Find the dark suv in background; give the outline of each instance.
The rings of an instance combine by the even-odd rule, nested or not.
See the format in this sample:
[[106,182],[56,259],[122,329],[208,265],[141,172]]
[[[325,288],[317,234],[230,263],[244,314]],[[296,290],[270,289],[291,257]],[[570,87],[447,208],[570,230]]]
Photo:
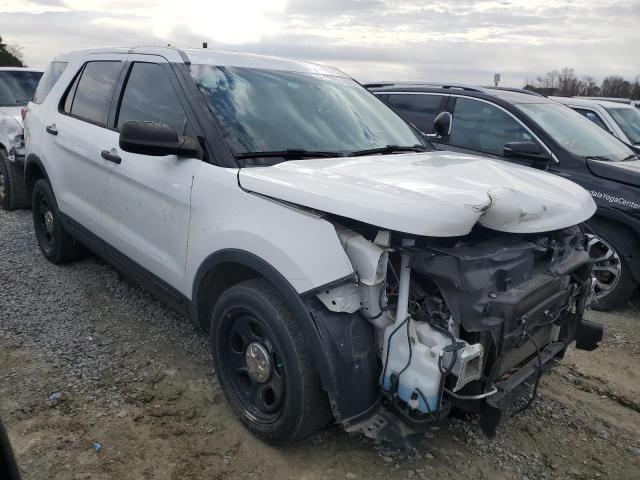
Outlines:
[[561,104],[526,90],[458,85],[394,83],[365,84],[372,92],[409,121],[432,141],[440,149],[477,154],[546,170],[574,181],[588,190],[598,205],[597,215],[587,222],[591,231],[588,240],[588,247],[593,263],[593,274],[596,280],[593,307],[604,311],[625,304],[640,282],[640,160],[629,147],[577,113]]

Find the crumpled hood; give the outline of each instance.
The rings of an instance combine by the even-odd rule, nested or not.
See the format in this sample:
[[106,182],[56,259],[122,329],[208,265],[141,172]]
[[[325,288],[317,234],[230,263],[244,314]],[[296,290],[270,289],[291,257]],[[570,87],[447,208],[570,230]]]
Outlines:
[[274,166],[245,168],[239,171],[239,182],[244,189],[295,204],[361,221],[387,229],[423,236],[449,237],[467,235],[476,223],[498,231],[518,233],[530,233],[556,230],[583,222],[595,213],[596,207],[590,195],[581,187],[563,178],[534,169],[500,161],[451,152],[430,152],[395,155],[377,155],[362,157],[289,161]]

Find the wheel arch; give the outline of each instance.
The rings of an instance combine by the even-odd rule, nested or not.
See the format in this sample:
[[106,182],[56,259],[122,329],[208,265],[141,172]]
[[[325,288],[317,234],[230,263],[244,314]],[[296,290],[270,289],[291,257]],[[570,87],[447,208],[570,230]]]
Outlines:
[[35,184],[39,179],[48,179],[49,177],[45,168],[40,158],[34,154],[28,154],[25,160],[25,171],[24,173],[25,183],[27,190],[28,197],[31,198]]
[[[236,249],[226,249],[211,254],[202,262],[195,275],[189,309],[190,317],[201,327],[208,331],[210,316],[215,302],[225,289],[239,282],[253,278],[263,278],[277,290],[291,309],[305,337],[320,377],[322,388],[327,392],[336,421],[347,422],[370,411],[378,402],[376,347],[371,325],[359,314],[332,313],[326,310],[315,297],[316,289],[300,295],[284,276],[270,264],[253,253]],[[353,274],[347,278],[337,279],[332,285],[354,281]]]
[[226,289],[240,282],[253,278],[265,278],[284,296],[288,286],[292,288],[284,278],[278,278],[279,273],[272,267],[255,255],[241,250],[231,249],[226,249],[214,253],[208,256],[199,267],[194,278],[191,300],[194,308],[192,318],[203,330],[208,331],[209,317],[218,298]]

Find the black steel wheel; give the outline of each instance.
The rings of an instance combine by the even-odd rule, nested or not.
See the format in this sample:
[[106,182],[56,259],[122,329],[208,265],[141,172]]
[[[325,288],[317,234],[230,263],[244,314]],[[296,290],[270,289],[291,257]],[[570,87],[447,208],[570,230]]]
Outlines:
[[55,231],[56,226],[50,202],[46,195],[38,195],[38,203],[34,207],[33,215],[34,217],[34,225],[39,246],[46,258],[54,253],[56,248]]
[[261,423],[269,423],[275,421],[282,412],[285,402],[286,377],[283,363],[280,358],[282,348],[267,324],[259,317],[241,307],[237,307],[229,311],[223,320],[223,328],[220,333],[228,340],[219,344],[221,359],[228,373],[228,380],[231,384],[233,393],[247,415]]
[[42,254],[50,261],[55,264],[63,263],[77,258],[82,252],[81,246],[68,234],[60,220],[60,216],[52,189],[47,180],[42,179],[37,181],[33,189],[32,204],[32,217],[37,241]]
[[303,437],[326,424],[331,416],[326,395],[321,389],[318,374],[303,335],[290,310],[278,293],[265,280],[255,279],[234,285],[222,294],[215,305],[211,320],[211,344],[217,375],[226,397],[233,411],[254,434],[271,444],[282,445]]

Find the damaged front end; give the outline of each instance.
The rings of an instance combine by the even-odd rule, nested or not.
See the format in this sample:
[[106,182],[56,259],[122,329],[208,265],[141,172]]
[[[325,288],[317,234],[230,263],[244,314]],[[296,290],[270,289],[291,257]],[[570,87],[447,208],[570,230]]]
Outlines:
[[[335,229],[358,277],[358,281],[322,290],[313,301],[322,303],[325,308],[313,308],[315,316],[339,316],[364,317],[371,327],[365,328],[356,321],[350,323],[336,348],[336,355],[346,355],[353,360],[353,370],[344,372],[344,388],[372,383],[375,387],[360,389],[342,403],[354,408],[333,408],[337,418],[350,431],[359,431],[368,436],[399,442],[421,433],[432,422],[447,416],[453,407],[481,414],[480,424],[487,434],[493,435],[502,412],[526,391],[526,387],[537,383],[541,374],[563,355],[569,345],[577,339],[577,348],[593,350],[602,337],[602,326],[583,320],[592,284],[590,263],[581,229],[577,226],[551,232],[531,234],[501,233],[478,225],[465,237],[441,238],[413,237],[371,228],[357,222],[344,222]],[[363,345],[375,341],[375,355]]]

